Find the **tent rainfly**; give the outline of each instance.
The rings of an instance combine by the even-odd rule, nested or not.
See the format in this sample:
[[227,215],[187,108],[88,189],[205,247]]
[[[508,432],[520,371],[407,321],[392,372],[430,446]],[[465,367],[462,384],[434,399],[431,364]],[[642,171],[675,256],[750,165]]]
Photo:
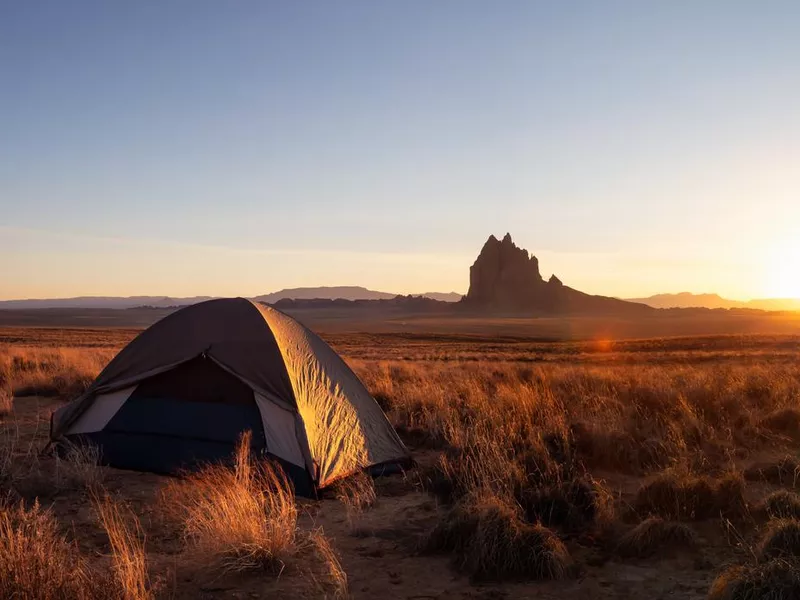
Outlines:
[[313,495],[336,480],[364,469],[377,473],[396,469],[410,461],[409,454],[379,406],[349,367],[323,340],[292,318],[275,309],[240,298],[210,300],[180,309],[151,326],[120,351],[82,396],[53,413],[50,436],[57,448],[65,446],[64,442],[91,443],[99,447],[103,463],[114,467],[167,474],[229,459],[243,431],[252,431],[252,451],[277,459],[300,495]]

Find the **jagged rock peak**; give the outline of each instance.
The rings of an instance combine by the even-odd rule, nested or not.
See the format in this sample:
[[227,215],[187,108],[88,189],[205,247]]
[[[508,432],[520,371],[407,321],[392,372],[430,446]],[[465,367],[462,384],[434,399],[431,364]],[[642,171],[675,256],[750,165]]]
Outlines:
[[470,270],[470,286],[467,299],[478,304],[498,306],[517,306],[525,304],[525,299],[530,297],[533,289],[544,284],[539,269],[538,258],[529,255],[528,251],[515,245],[509,232],[500,241],[493,235],[489,236],[478,257]]
[[554,274],[553,274],[548,281],[549,284],[560,286],[563,285],[562,281]]

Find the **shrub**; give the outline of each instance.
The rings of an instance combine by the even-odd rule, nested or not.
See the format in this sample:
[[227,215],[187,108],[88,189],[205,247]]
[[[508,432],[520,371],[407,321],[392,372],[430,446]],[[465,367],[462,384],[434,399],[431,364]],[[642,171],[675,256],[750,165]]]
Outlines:
[[333,598],[337,600],[342,600],[349,597],[348,578],[335,551],[321,529],[308,533],[307,542],[317,558],[316,562],[322,566],[322,577],[320,578],[312,571],[311,575],[321,595],[327,598]]
[[366,509],[371,508],[375,503],[377,498],[373,478],[364,472],[360,472],[343,480],[337,484],[335,491],[336,497],[345,507],[347,514],[347,519],[352,532],[354,531],[359,517]]
[[137,518],[128,507],[114,502],[106,495],[101,498],[94,496],[93,504],[104,529],[108,536],[112,552],[112,563],[115,582],[125,600],[148,600],[153,597],[150,589],[146,555],[141,527]]
[[182,518],[185,535],[201,565],[218,567],[225,571],[238,571],[260,569],[279,572],[296,549],[297,510],[293,490],[280,469],[265,462],[255,465],[250,456],[250,432],[243,435],[237,449],[233,469],[220,465],[211,465],[195,473],[189,474],[183,480],[169,483],[162,497],[169,512]]
[[774,559],[763,563],[746,566],[736,566],[728,569],[718,576],[711,586],[708,596],[709,600],[793,600],[800,597],[800,567],[797,563],[780,559]]
[[761,426],[771,432],[784,435],[794,440],[800,439],[800,410],[793,408],[782,408],[774,411],[765,416],[761,422]]
[[76,545],[67,541],[58,531],[58,526],[51,512],[43,510],[36,502],[29,510],[21,503],[13,506],[0,504],[0,597],[24,600],[69,600],[90,598],[95,596],[90,585],[92,580],[86,563],[81,557]]
[[790,519],[782,519],[770,522],[764,535],[758,547],[758,555],[760,560],[767,560],[775,558],[782,558],[793,559],[800,558],[800,522]]
[[527,488],[519,494],[519,503],[523,509],[526,521],[533,523],[539,522],[549,527],[560,527],[573,530],[594,524],[606,506],[604,502],[605,498],[592,480],[587,478],[576,478],[568,481],[556,483],[548,486]]
[[742,516],[747,510],[744,494],[744,482],[738,474],[730,474],[718,480],[670,471],[659,475],[643,485],[638,491],[635,502],[635,508],[641,513],[660,516],[667,519],[690,520],[701,520],[722,515],[730,519]]
[[765,498],[762,505],[763,510],[770,519],[800,519],[800,496],[786,490],[778,490]]
[[511,503],[488,493],[465,497],[447,513],[425,541],[424,551],[453,553],[455,567],[477,579],[492,579],[508,577],[534,579],[562,579],[566,577],[572,564],[572,560],[566,548],[555,533],[543,526],[525,523]]
[[100,466],[101,452],[98,446],[87,443],[78,444],[63,442],[67,444],[63,458],[56,457],[56,488],[75,487],[95,488],[103,482],[106,474],[105,470]]
[[645,558],[661,552],[693,547],[697,545],[697,535],[690,527],[683,523],[666,521],[658,517],[650,517],[640,523],[621,538],[618,548],[619,554],[626,557],[634,557]]
[[762,481],[778,485],[793,487],[797,487],[800,482],[800,465],[794,457],[790,456],[785,456],[777,461],[769,463],[761,463],[748,467],[744,472],[745,478],[752,481]]
[[11,390],[0,381],[0,418],[8,416],[13,411],[13,398]]

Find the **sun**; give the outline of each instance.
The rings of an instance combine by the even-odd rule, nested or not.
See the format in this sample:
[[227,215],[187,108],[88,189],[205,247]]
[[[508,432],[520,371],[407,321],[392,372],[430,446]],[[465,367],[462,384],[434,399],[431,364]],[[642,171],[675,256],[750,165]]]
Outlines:
[[775,298],[800,298],[800,238],[792,243],[786,243],[775,247],[770,253],[767,268],[766,290],[769,296]]

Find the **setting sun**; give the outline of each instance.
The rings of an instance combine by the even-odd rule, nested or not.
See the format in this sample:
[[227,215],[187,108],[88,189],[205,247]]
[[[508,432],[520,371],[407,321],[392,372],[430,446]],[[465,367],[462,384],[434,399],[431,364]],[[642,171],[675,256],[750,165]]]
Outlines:
[[782,244],[773,248],[769,254],[766,270],[766,292],[770,297],[785,298],[800,298],[800,239],[794,242]]

